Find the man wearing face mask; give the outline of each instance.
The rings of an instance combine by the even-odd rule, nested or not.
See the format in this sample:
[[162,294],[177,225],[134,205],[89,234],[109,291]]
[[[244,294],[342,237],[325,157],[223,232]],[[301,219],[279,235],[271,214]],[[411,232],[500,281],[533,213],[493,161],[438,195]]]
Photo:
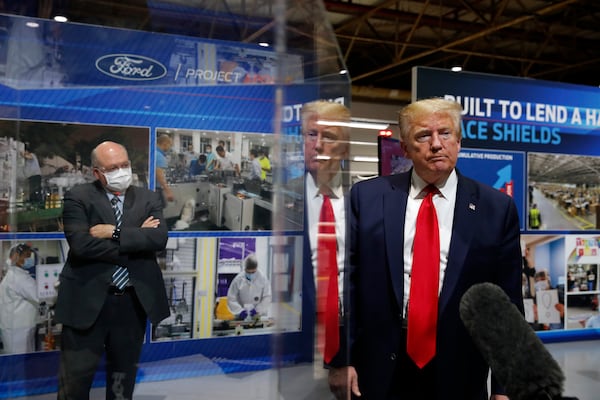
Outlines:
[[39,301],[37,291],[37,285],[26,269],[33,260],[31,256],[32,250],[29,245],[23,243],[17,245],[10,250],[11,262],[3,279],[0,283],[0,334],[3,345],[3,353],[10,354],[31,352],[35,351],[35,329],[38,317]]
[[157,262],[156,252],[164,250],[169,232],[162,216],[162,203],[158,194],[147,189],[131,186],[132,176],[131,166],[127,151],[121,144],[106,141],[100,144],[91,153],[91,163],[96,181],[73,187],[64,197],[63,219],[65,236],[69,245],[69,255],[59,278],[60,282],[55,312],[56,321],[62,324],[58,400],[88,398],[96,369],[103,355],[106,354],[106,399],[132,399],[139,359],[146,328],[146,319],[156,325],[170,314],[163,278]]
[[251,319],[256,319],[268,315],[271,302],[271,286],[269,281],[258,269],[258,264],[255,254],[250,254],[243,262],[245,270],[241,272],[234,278],[229,287],[227,296],[228,300],[227,304],[230,311],[233,314],[240,320]]

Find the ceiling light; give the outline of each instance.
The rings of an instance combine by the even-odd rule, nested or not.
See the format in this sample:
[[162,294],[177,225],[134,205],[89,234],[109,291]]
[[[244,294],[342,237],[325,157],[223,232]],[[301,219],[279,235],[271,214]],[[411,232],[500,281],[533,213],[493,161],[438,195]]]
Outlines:
[[378,162],[379,160],[379,158],[378,157],[360,156],[354,156],[353,159],[353,161],[360,162]]
[[356,141],[349,141],[348,143],[352,145],[370,146],[377,146],[377,143],[372,142]]
[[340,70],[339,73],[340,75],[344,75],[348,73],[348,70],[344,69]]
[[462,67],[460,66],[453,66],[451,69],[452,72],[458,72],[462,71]]
[[258,45],[262,47],[268,47],[271,45],[267,42],[259,42]]
[[336,126],[340,126],[345,127],[366,129],[379,130],[388,129],[389,124],[378,123],[353,121],[351,122],[336,121],[326,120],[318,120],[316,125]]
[[66,22],[68,21],[67,17],[59,15],[58,15],[54,17],[54,20],[57,22]]

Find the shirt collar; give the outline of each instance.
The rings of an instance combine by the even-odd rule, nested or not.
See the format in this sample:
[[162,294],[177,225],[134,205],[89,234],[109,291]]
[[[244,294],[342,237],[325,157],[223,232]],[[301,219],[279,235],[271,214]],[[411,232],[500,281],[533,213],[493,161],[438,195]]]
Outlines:
[[[457,183],[457,178],[456,169],[453,169],[451,173],[445,181],[440,184],[436,186],[439,192],[443,197],[447,199],[451,196],[454,191],[455,194]],[[414,169],[412,171],[411,177],[410,198],[417,198],[425,188],[428,184],[422,178],[418,176]]]
[[[342,174],[339,170],[331,180],[328,185],[332,193],[334,198],[343,198],[342,178]],[[311,173],[306,173],[306,189],[307,197],[311,199],[319,196],[320,194],[319,188],[316,183]]]
[[113,197],[116,196],[119,198],[120,202],[123,202],[124,200],[125,194],[120,192],[118,195],[110,191],[105,189],[106,194],[109,200],[112,200]]

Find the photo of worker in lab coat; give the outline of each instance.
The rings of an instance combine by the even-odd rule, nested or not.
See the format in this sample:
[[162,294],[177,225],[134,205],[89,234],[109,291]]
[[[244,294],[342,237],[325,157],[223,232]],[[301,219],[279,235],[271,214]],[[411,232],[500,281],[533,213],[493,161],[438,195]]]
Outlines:
[[0,335],[3,345],[3,354],[10,354],[31,352],[35,351],[35,334],[36,324],[39,317],[39,301],[36,281],[32,278],[27,269],[33,260],[31,247],[24,243],[17,245],[10,250],[11,265],[9,265],[6,274],[0,283]]
[[243,261],[244,270],[237,274],[229,286],[227,296],[227,304],[230,311],[238,320],[256,320],[263,316],[268,316],[272,298],[270,281],[258,270],[258,262],[255,254],[250,254]]

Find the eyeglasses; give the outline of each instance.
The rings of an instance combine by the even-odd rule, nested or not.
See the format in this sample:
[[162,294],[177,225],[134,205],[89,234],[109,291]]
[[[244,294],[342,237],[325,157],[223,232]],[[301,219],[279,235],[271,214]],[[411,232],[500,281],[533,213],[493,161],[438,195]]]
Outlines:
[[116,171],[120,169],[126,169],[131,167],[131,164],[128,160],[127,162],[120,164],[112,165],[108,167],[104,167],[96,166],[95,168],[97,169],[103,173],[110,173]]

